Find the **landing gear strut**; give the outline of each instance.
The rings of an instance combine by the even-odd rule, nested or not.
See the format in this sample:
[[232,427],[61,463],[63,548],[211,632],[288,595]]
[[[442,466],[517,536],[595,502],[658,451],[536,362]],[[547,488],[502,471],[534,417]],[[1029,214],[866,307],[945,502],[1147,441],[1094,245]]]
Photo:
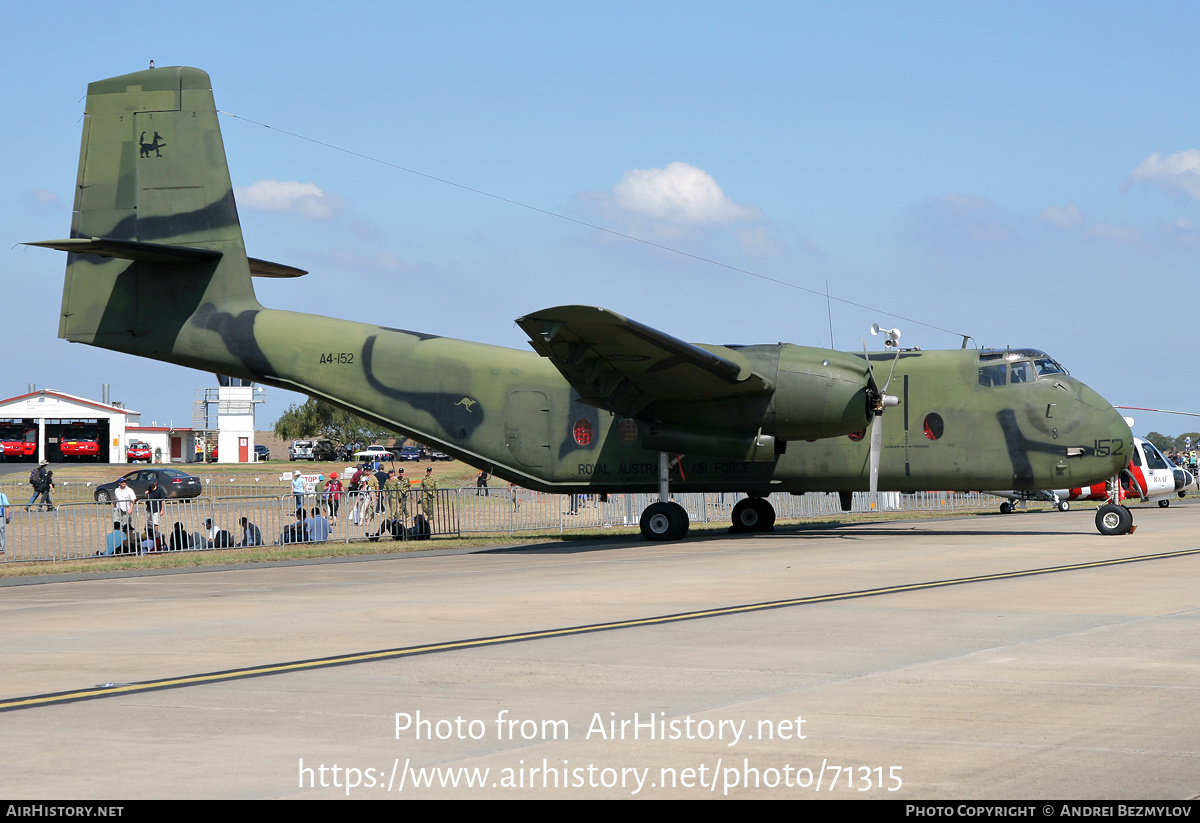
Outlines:
[[640,528],[645,539],[653,541],[672,541],[680,539],[687,534],[690,524],[689,517],[682,506],[669,500],[669,465],[667,452],[659,452],[659,501],[648,506],[643,512],[640,519]]

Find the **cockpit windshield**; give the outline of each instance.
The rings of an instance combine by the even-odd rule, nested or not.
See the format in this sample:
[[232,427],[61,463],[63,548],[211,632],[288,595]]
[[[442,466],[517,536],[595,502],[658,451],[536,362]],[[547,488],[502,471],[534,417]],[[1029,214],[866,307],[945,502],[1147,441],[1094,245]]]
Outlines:
[[1053,379],[1054,375],[1069,374],[1059,363],[1040,350],[1026,349],[1008,349],[1004,350],[984,350],[980,352],[979,385],[987,387],[998,387],[1033,382],[1039,379]]

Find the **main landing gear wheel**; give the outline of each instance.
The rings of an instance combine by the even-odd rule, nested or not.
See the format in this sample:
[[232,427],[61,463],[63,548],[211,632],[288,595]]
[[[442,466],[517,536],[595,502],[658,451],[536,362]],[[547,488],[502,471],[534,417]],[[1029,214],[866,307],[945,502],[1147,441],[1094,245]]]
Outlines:
[[1132,532],[1134,528],[1132,514],[1126,507],[1109,503],[1102,506],[1097,510],[1096,521],[1096,527],[1102,535],[1113,535],[1126,534]]
[[1170,503],[1170,499],[1162,499],[1158,501],[1158,505],[1163,508],[1169,507]]
[[1059,511],[1064,512],[1068,511],[1070,508],[1070,503],[1066,500],[1058,502],[1057,507]]
[[766,500],[762,498],[747,498],[737,503],[732,512],[733,523],[729,532],[762,532],[773,531],[776,515],[773,506]]
[[647,540],[656,541],[672,541],[680,539],[687,533],[690,523],[687,513],[679,504],[672,502],[656,502],[647,507],[642,514],[640,521],[641,532]]
[[1012,513],[1014,509],[1012,504],[1008,501],[1001,503],[999,509],[1001,514],[1008,514]]

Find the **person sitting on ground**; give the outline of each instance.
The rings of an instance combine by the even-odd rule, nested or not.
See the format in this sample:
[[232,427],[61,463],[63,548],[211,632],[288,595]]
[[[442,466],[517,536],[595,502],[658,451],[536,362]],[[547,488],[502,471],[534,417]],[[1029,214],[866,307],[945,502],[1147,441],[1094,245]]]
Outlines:
[[115,554],[124,554],[126,546],[126,536],[119,520],[113,520],[113,529],[106,538],[106,548],[102,551],[97,551],[97,555],[111,556]]
[[305,521],[305,525],[307,532],[308,540],[312,542],[323,542],[329,539],[331,528],[329,522],[325,517],[321,516],[321,511],[319,507],[312,508],[312,516]]
[[182,523],[177,521],[173,528],[169,547],[171,551],[181,551],[194,548],[193,540],[192,536],[188,534]]
[[279,540],[282,545],[307,542],[308,538],[304,520],[304,514],[303,510],[296,511],[296,522],[288,525],[283,531]]
[[161,551],[163,548],[163,542],[161,533],[155,528],[153,524],[148,524],[145,531],[144,537],[141,541],[140,546],[140,554],[144,555],[148,553]]
[[242,541],[238,546],[245,547],[258,546],[262,545],[262,538],[260,529],[254,524],[249,521],[247,517],[242,517],[240,521],[240,525],[242,533]]

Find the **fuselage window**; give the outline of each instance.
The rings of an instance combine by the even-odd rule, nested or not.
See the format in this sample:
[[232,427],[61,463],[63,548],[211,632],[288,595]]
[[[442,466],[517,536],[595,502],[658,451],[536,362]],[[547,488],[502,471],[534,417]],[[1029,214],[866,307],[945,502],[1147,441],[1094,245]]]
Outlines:
[[944,434],[944,420],[938,413],[931,413],[926,416],[923,426],[923,431],[926,438],[932,441],[938,440]]

